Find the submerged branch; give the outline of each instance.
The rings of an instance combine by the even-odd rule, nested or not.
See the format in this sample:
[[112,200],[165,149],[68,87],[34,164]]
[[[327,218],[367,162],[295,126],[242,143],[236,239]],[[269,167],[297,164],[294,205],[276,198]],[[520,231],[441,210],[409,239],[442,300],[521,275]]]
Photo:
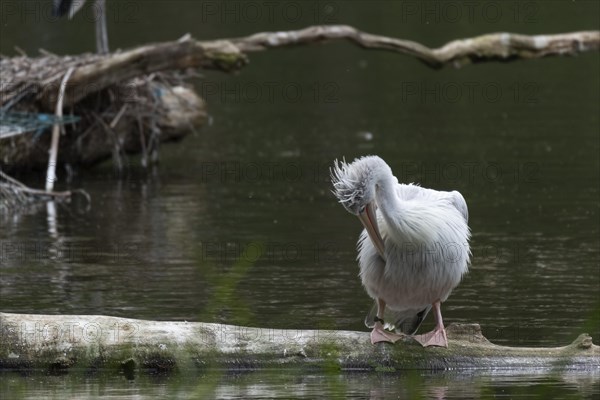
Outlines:
[[31,188],[0,170],[0,213],[12,211],[19,209],[25,209],[41,202],[57,200],[58,201],[70,201],[73,194],[80,194],[85,198],[88,208],[91,201],[89,194],[84,189],[78,189],[70,191],[56,191]]
[[549,348],[515,347],[499,346],[489,342],[482,334],[478,324],[450,325],[447,329],[450,348],[423,348],[410,337],[393,345],[383,344],[371,345],[368,332],[320,330],[285,330],[235,326],[211,323],[151,321],[102,316],[78,315],[41,315],[0,313],[0,369],[67,371],[73,368],[116,368],[131,372],[140,369],[168,372],[179,370],[191,371],[212,368],[235,370],[290,367],[326,368],[341,371],[395,371],[407,369],[502,369],[529,368],[553,370],[577,369],[596,370],[600,364],[600,347],[593,344],[590,336],[584,333],[568,346]]

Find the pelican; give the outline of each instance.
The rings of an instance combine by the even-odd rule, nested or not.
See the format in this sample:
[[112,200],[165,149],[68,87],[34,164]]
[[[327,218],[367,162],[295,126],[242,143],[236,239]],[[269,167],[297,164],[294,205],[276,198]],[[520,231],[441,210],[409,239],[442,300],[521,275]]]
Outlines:
[[[94,9],[94,14],[96,29],[96,46],[98,54],[107,54],[109,51],[107,31],[105,5],[105,0],[95,0],[93,5]],[[60,17],[68,14],[69,20],[79,11],[84,4],[86,0],[53,0],[53,15]]]
[[[358,217],[364,227],[358,241],[358,257],[361,281],[366,291],[375,301],[374,309],[367,315],[366,324],[373,328],[370,335],[372,343],[385,342],[394,343],[406,334],[413,335],[432,307],[436,326],[431,332],[413,336],[423,346],[448,346],[441,310],[441,303],[445,301],[467,271],[470,260],[468,210],[463,196],[457,191],[438,191],[411,184],[400,184],[385,161],[377,156],[366,156],[349,163],[335,161],[331,176],[335,195],[346,210]],[[395,329],[395,333],[384,328]]]

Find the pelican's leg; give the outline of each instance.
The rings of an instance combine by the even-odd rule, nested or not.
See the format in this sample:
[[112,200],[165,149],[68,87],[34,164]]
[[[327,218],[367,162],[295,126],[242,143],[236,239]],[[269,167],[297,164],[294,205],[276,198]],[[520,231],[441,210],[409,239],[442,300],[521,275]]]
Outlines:
[[109,53],[108,39],[107,26],[107,18],[106,11],[105,0],[97,0],[94,5],[94,14],[96,30],[96,45],[98,54],[105,54]]
[[420,335],[415,335],[414,337],[423,347],[434,346],[444,347],[448,347],[447,335],[445,330],[441,313],[441,302],[438,300],[432,304],[434,312],[434,317],[436,322],[436,326],[433,331]]
[[370,335],[371,341],[373,345],[380,342],[385,342],[394,343],[403,337],[403,336],[384,330],[383,319],[386,304],[384,300],[379,299],[377,300],[378,306],[377,315],[373,329]]

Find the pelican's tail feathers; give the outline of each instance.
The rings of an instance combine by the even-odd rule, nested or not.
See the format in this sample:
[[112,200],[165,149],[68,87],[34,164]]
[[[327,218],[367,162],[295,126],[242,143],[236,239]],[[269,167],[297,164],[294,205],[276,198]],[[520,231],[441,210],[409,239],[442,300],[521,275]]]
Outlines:
[[[384,315],[385,327],[386,329],[411,335],[415,333],[427,315],[431,308],[431,304],[422,309],[413,309],[398,311],[392,310],[386,307]],[[371,329],[374,325],[374,321],[377,314],[377,302],[375,301],[373,306],[365,318],[365,325]]]
[[418,329],[425,318],[431,309],[432,305],[427,305],[426,307],[420,310],[407,310],[399,312],[394,311],[390,310],[389,312],[395,317],[391,321],[395,321],[394,326],[394,331],[405,333],[411,335],[415,334]]

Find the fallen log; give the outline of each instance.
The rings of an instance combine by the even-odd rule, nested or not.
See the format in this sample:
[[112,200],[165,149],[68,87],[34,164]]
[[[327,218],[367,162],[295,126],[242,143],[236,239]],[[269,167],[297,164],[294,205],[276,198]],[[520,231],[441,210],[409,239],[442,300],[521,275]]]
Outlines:
[[477,324],[452,324],[447,328],[449,348],[430,347],[425,349],[409,336],[393,345],[383,343],[371,345],[368,332],[321,330],[285,330],[236,326],[213,323],[152,321],[104,316],[82,315],[45,315],[0,313],[0,369],[62,373],[72,370],[108,369],[132,374],[139,370],[168,373],[201,371],[213,368],[231,371],[254,370],[268,368],[305,368],[332,371],[366,371],[389,372],[411,369],[435,370],[452,369],[530,369],[554,371],[573,370],[600,370],[600,347],[593,344],[590,335],[582,334],[569,345],[551,348],[515,347],[499,346],[487,341]]

